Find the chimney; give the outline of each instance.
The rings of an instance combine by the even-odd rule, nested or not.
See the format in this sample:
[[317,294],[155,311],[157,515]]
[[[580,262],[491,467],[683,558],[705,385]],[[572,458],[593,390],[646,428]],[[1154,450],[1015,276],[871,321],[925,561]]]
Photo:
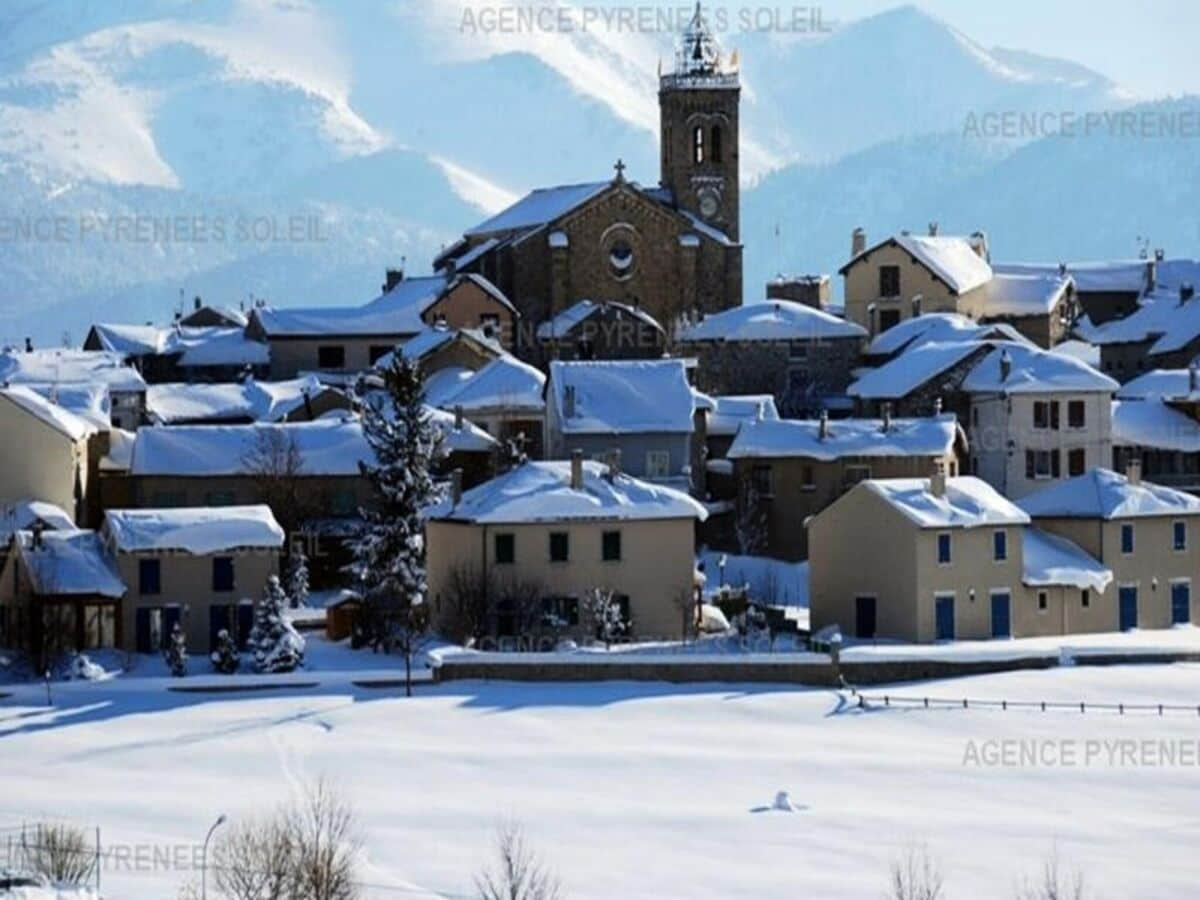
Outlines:
[[1007,381],[1011,373],[1012,365],[1011,355],[1006,347],[1001,352],[999,363],[1000,369],[1000,378],[1002,383]]
[[456,404],[454,408],[454,429],[460,432],[463,428],[463,408],[461,404]]
[[621,467],[621,450],[618,448],[613,448],[608,455],[607,480],[611,483],[620,475]]
[[30,337],[25,337],[25,352],[29,353],[33,352],[34,347],[32,341]]
[[881,430],[885,433],[890,432],[891,423],[892,407],[890,402],[884,402],[881,407],[882,423]]
[[942,398],[939,396],[934,398],[933,411],[934,417],[940,417],[943,411],[943,403]]
[[911,314],[913,318],[918,318],[921,314],[922,295],[918,293],[919,294],[914,295],[911,301]]
[[1127,482],[1131,485],[1139,485],[1141,482],[1141,458],[1136,456],[1132,456],[1127,460],[1126,471]]
[[451,472],[451,491],[452,509],[457,508],[462,499],[463,486],[462,482],[463,476],[463,469],[457,468]]
[[31,525],[31,546],[33,550],[41,550],[43,547],[43,533],[45,529],[44,523],[38,520]]
[[403,268],[387,268],[385,275],[385,281],[382,287],[382,292],[386,293],[390,291],[398,285],[404,280],[404,272]]
[[979,257],[990,263],[990,249],[986,232],[981,230],[972,233],[969,242],[972,248]]
[[828,411],[822,408],[819,418],[818,439],[824,441],[828,436],[828,428],[829,422]]
[[1193,360],[1188,369],[1189,375],[1189,395],[1195,394],[1200,384],[1200,361]]
[[1194,285],[1189,282],[1185,282],[1179,286],[1179,303],[1182,305],[1194,297]]
[[1060,277],[1066,276],[1067,272],[1067,263],[1059,261],[1061,262],[1058,265],[1058,270]]
[[564,417],[569,419],[576,417],[576,389],[574,385],[566,385],[564,388],[564,406],[563,413]]
[[928,236],[934,237],[938,235],[939,225],[937,221],[933,221],[928,224]]
[[1165,253],[1164,249],[1160,248],[1156,248],[1154,252],[1154,256],[1155,262],[1159,263],[1163,262],[1165,257]]
[[199,311],[202,306],[202,298],[198,295],[194,297],[194,310]]
[[944,497],[946,492],[946,472],[945,465],[943,460],[936,460],[934,466],[934,471],[930,478],[929,487],[929,491],[932,496],[940,498]]
[[866,248],[866,235],[863,228],[857,227],[852,231],[851,250],[851,260],[864,252]]
[[306,388],[303,392],[303,399],[306,417],[310,422],[315,418],[311,394]]
[[583,486],[583,451],[580,449],[575,449],[571,451],[570,465],[570,486],[572,490],[582,490]]

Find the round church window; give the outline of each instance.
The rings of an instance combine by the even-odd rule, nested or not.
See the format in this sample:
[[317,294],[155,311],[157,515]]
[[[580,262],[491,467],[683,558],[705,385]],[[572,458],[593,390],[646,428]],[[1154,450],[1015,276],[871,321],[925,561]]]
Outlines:
[[618,279],[625,279],[630,277],[634,274],[635,257],[633,249],[629,242],[623,238],[619,238],[611,244],[609,251],[609,264],[612,275]]

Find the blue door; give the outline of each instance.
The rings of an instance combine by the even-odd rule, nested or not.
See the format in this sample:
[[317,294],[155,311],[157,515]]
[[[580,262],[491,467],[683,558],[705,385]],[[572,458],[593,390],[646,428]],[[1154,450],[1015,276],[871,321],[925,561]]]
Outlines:
[[1009,593],[996,593],[991,595],[991,632],[993,638],[1011,638],[1011,601]]
[[945,640],[953,640],[955,635],[954,596],[936,597],[936,639],[940,641]]
[[856,598],[856,620],[855,637],[862,639],[873,639],[876,635],[876,597],[860,596]]
[[1137,588],[1133,586],[1119,588],[1119,627],[1122,632],[1136,628],[1138,624]]
[[1190,587],[1188,583],[1176,583],[1171,585],[1172,624],[1187,624],[1191,622],[1190,603]]

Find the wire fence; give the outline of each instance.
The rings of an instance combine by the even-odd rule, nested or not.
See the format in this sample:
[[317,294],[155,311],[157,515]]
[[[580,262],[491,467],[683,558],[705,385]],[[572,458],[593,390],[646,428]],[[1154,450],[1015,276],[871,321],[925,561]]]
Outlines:
[[1200,704],[1194,705],[1159,703],[1141,703],[1070,701],[1042,701],[970,698],[953,698],[883,694],[864,694],[851,690],[861,708],[879,707],[888,708],[956,709],[1031,710],[1043,712],[1068,711],[1084,714],[1088,712],[1110,712],[1118,715],[1133,714],[1156,714],[1160,716],[1179,713],[1200,716]]

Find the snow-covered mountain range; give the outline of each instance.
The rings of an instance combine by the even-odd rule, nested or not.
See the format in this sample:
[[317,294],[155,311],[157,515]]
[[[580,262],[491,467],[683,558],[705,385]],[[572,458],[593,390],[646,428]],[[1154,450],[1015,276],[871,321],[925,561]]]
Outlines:
[[[228,304],[263,296],[277,303],[355,303],[373,294],[383,269],[405,258],[411,271],[425,271],[435,250],[480,218],[533,186],[605,178],[619,155],[643,183],[657,180],[656,69],[675,39],[668,31],[634,34],[582,28],[514,33],[477,27],[484,5],[445,0],[345,4],[319,0],[7,0],[0,13],[0,315],[0,340],[78,338],[93,318],[165,319],[185,292]],[[748,299],[776,269],[831,271],[844,260],[851,227],[863,224],[870,234],[938,219],[946,229],[987,227],[995,249],[1008,258],[1132,253],[1139,234],[1179,252],[1196,239],[1194,153],[1189,139],[986,139],[964,132],[964,121],[984,114],[1118,109],[1134,100],[1101,75],[1064,60],[986,47],[913,7],[904,7],[816,35],[790,38],[755,32],[722,34],[742,60],[744,207]]]

